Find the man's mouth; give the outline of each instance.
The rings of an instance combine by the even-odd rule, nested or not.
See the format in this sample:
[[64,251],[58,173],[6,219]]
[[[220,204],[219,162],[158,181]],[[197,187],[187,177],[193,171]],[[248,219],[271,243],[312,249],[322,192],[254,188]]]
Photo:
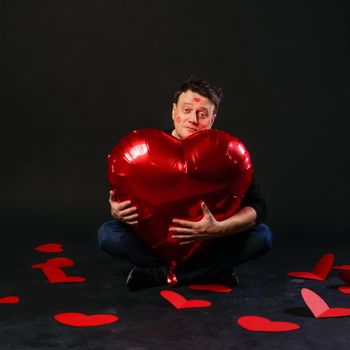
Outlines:
[[187,126],[186,127],[186,128],[194,132],[195,132],[198,130]]

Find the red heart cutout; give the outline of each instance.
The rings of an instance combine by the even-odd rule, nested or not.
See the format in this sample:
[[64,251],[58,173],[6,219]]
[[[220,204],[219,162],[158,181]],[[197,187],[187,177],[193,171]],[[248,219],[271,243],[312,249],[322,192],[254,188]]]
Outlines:
[[338,290],[344,294],[350,294],[350,285],[341,285],[343,286],[340,286],[339,285]]
[[63,271],[59,268],[55,266],[49,266],[49,265],[45,267],[44,266],[43,271],[44,275],[46,276],[49,282],[49,283],[53,284],[58,283],[77,283],[86,281],[86,278],[77,276],[67,276],[64,271]]
[[175,261],[181,262],[194,253],[201,246],[190,244],[180,245],[178,241],[168,238],[173,218],[180,218],[193,221],[198,221],[204,216],[200,205],[203,200],[217,220],[222,220],[233,215],[239,208],[246,191],[251,183],[253,170],[249,154],[242,143],[238,139],[226,132],[218,130],[207,130],[198,132],[182,140],[177,139],[159,130],[151,129],[144,129],[133,132],[122,139],[114,148],[108,158],[108,177],[111,187],[115,190],[118,201],[131,200],[133,206],[137,207],[139,216],[138,224],[136,228],[137,234],[165,260],[169,262]]
[[330,308],[326,302],[317,294],[311,290],[304,287],[301,292],[304,301],[311,311],[316,318],[326,318],[339,317],[350,316],[350,308]]
[[62,246],[63,248],[62,244],[54,243],[52,243],[48,244],[44,244],[39,246],[33,249],[41,252],[52,253],[58,253],[63,251]]
[[77,283],[86,281],[86,278],[77,276],[67,276],[63,270],[59,267],[69,267],[74,266],[74,261],[68,258],[61,257],[59,258],[53,258],[46,261],[45,263],[35,264],[30,267],[35,268],[41,268],[44,274],[47,278],[50,283]]
[[168,301],[170,303],[177,309],[198,308],[209,307],[213,304],[209,301],[205,300],[195,299],[189,300],[184,297],[181,295],[175,292],[167,290],[162,290],[160,293],[162,297]]
[[332,253],[328,253],[323,256],[322,257],[316,264],[313,269],[312,272],[289,272],[286,274],[290,277],[302,278],[305,279],[319,280],[324,281],[328,275],[330,270],[331,270],[334,260],[334,256]]
[[350,285],[350,271],[344,270],[339,273],[339,276],[342,280],[344,282],[349,285]]
[[332,268],[336,270],[345,271],[350,271],[350,265],[341,265],[339,266],[333,266]]
[[265,332],[283,332],[296,330],[300,328],[298,324],[287,322],[276,321],[272,321],[266,318],[258,316],[242,316],[236,321],[240,326],[250,331]]
[[0,304],[15,304],[19,303],[20,299],[19,297],[15,296],[6,296],[8,297],[4,297],[0,298]]
[[346,283],[346,285],[339,286],[338,289],[338,290],[344,294],[350,294],[350,271],[348,270],[341,270],[340,274],[339,272],[339,276],[342,280],[342,281]]
[[74,261],[68,258],[61,257],[59,258],[53,258],[46,261],[45,263],[35,264],[30,267],[35,268],[43,268],[48,266],[65,267],[69,267],[74,266]]
[[61,313],[54,316],[55,320],[61,323],[69,326],[78,327],[82,327],[97,326],[109,324],[117,322],[119,318],[112,314],[102,314],[88,315],[81,313],[69,312],[71,313]]
[[232,291],[232,289],[227,287],[223,285],[217,284],[199,284],[197,285],[190,285],[189,288],[193,290],[203,290],[216,292],[223,293],[227,293]]

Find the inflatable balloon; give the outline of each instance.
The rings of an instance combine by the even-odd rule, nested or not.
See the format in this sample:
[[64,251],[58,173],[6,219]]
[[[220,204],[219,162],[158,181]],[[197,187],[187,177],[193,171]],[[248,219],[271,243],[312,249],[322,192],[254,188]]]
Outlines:
[[139,216],[136,234],[142,239],[163,259],[173,266],[183,263],[201,247],[201,241],[192,244],[180,245],[178,241],[172,238],[169,229],[173,218],[196,221],[201,219],[203,215],[200,205],[201,201],[205,202],[216,219],[220,221],[232,216],[239,208],[242,200],[252,180],[253,168],[249,154],[245,147],[237,138],[226,132],[219,130],[207,130],[198,132],[182,140],[177,139],[159,130],[153,129],[142,129],[133,132],[121,139],[108,157],[108,180],[119,201],[131,200],[133,206],[137,207]]

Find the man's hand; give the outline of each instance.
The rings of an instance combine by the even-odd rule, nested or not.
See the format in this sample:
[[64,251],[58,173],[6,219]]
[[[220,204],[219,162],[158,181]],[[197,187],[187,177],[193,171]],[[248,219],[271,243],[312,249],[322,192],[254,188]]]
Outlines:
[[223,233],[222,227],[212,214],[204,202],[201,203],[201,208],[203,212],[203,218],[199,221],[189,221],[185,220],[173,219],[173,223],[179,225],[176,227],[170,227],[169,231],[177,233],[170,237],[181,240],[180,245],[193,243],[199,240],[204,240],[208,239],[221,237]]
[[129,201],[120,202],[116,200],[114,191],[111,190],[109,193],[109,201],[111,208],[111,214],[113,218],[125,223],[132,225],[136,225],[138,222],[137,220],[138,214],[136,213],[137,209],[136,207],[130,207],[131,201],[127,200]]

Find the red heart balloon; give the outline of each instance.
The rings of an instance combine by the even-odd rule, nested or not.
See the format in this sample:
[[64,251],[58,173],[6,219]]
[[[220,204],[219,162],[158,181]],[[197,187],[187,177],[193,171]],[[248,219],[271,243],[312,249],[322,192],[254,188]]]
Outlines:
[[174,225],[171,219],[176,218],[194,221],[200,220],[203,215],[200,204],[203,200],[217,220],[223,220],[233,215],[239,208],[246,191],[252,180],[253,169],[249,154],[244,146],[237,138],[226,132],[218,130],[207,130],[198,132],[182,140],[177,139],[159,130],[153,129],[142,129],[131,133],[123,138],[114,148],[108,158],[108,177],[111,187],[115,191],[119,201],[131,200],[132,204],[138,208],[139,222],[136,229],[137,234],[165,260],[169,262],[183,262],[199,248],[200,243],[180,245],[178,241],[170,238],[169,227]]

